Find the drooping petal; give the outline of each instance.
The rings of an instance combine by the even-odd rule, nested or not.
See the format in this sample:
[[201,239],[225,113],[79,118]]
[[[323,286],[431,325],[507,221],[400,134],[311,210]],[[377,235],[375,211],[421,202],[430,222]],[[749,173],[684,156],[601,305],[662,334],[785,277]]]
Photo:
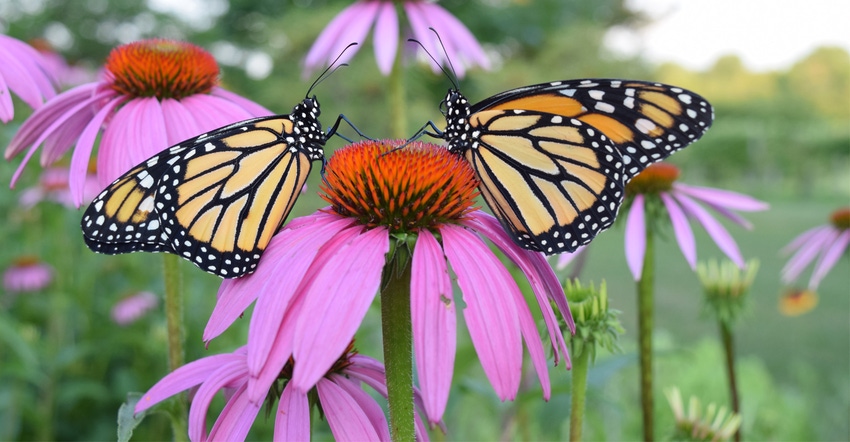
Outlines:
[[544,400],[548,401],[551,396],[551,388],[546,360],[546,356],[543,345],[536,326],[536,323],[521,292],[517,291],[514,295],[514,300],[518,314],[522,336],[525,342],[542,388]]
[[247,435],[261,408],[260,404],[256,404],[249,401],[246,392],[246,388],[243,383],[232,395],[228,400],[224,408],[209,433],[208,439],[213,441],[222,440],[228,440],[241,441],[246,439]]
[[515,282],[499,260],[480,239],[463,228],[446,224],[441,229],[445,253],[456,274],[466,307],[463,311],[473,344],[486,374],[501,400],[514,399],[518,388],[521,375],[522,345],[519,319],[514,303],[516,294],[519,290]]
[[134,413],[140,413],[165,399],[202,383],[214,372],[224,365],[240,360],[244,360],[244,356],[236,354],[220,354],[203,358],[189,363],[177,369],[163,378],[144,394],[135,407]]
[[[425,50],[438,60],[444,60],[445,55],[434,34],[429,28],[431,26],[427,21],[427,16],[422,13],[419,2],[404,2],[404,9],[414,38],[420,42]],[[439,72],[440,66],[436,65],[428,56],[428,62],[435,71]]]
[[7,123],[14,118],[14,107],[10,91],[1,71],[0,74],[0,121]]
[[411,311],[415,358],[419,383],[422,389],[428,416],[435,421],[440,420],[445,410],[453,374],[456,345],[456,315],[451,282],[442,249],[436,239],[426,228],[420,231],[414,250],[411,275]]
[[689,197],[681,194],[674,195],[677,201],[681,203],[683,210],[690,215],[695,217],[703,226],[721,250],[740,268],[744,268],[746,265],[738,247],[733,238],[723,226],[703,208]]
[[480,45],[473,35],[460,20],[436,3],[418,3],[420,8],[427,16],[428,20],[441,36],[446,47],[447,56],[451,59],[459,77],[463,77],[467,68],[477,64],[485,69],[490,69],[490,62]]
[[372,426],[379,435],[379,440],[391,441],[387,419],[382,408],[370,395],[360,388],[360,385],[344,376],[335,373],[329,376],[330,380],[336,384],[348,393],[366,415]]
[[129,170],[152,156],[169,147],[165,130],[165,122],[158,99],[152,97],[134,99],[128,102],[116,113],[106,129],[100,144],[98,155],[97,173],[100,184],[105,187]]
[[659,195],[665,206],[670,217],[676,239],[680,249],[692,269],[696,269],[696,245],[692,229],[691,229],[686,215],[673,198],[665,192],[661,192]]
[[635,196],[632,206],[627,218],[625,233],[625,251],[628,265],[635,280],[640,280],[643,267],[646,243],[645,207],[644,196],[640,194]]
[[203,132],[199,127],[193,114],[185,107],[181,101],[171,98],[166,98],[161,101],[161,108],[165,123],[167,145],[172,146],[199,135]]
[[769,204],[744,194],[726,190],[694,186],[674,182],[673,186],[676,191],[683,193],[712,206],[716,206],[728,209],[751,212],[752,211],[761,211],[769,209]]
[[780,272],[782,281],[787,284],[793,282],[811,262],[815,260],[816,256],[830,244],[834,242],[837,236],[837,232],[826,226],[822,226],[815,234],[811,236],[809,242],[801,246],[797,252],[788,261]]
[[246,370],[244,358],[220,365],[216,371],[209,375],[199,387],[193,398],[189,413],[188,426],[188,434],[191,441],[202,441],[207,439],[206,434],[206,417],[209,406],[216,394],[221,390],[229,386],[235,386],[239,387],[242,385],[235,385],[236,380],[244,380],[246,374]]
[[[320,34],[308,52],[304,60],[305,74],[309,73],[324,63],[328,60],[332,60],[338,54],[341,49],[339,45],[342,40],[342,36],[346,29],[352,22],[364,21],[368,18],[371,23],[371,17],[361,17],[364,13],[364,9],[368,13],[364,6],[363,2],[356,2],[351,5],[339,13],[324,29]],[[351,58],[359,50],[359,46],[354,46],[346,52]],[[348,41],[342,47],[352,42]]]
[[575,327],[563,289],[559,280],[542,254],[519,248],[494,216],[479,211],[466,222],[476,230],[482,233],[522,270],[529,282],[536,297],[549,333],[555,364],[559,363],[561,353],[567,358],[566,369],[570,368],[569,356],[563,336],[549,300],[555,301],[569,329],[574,333]]
[[815,290],[823,278],[836,263],[846,250],[850,241],[850,230],[844,230],[832,243],[824,252],[815,266],[809,284],[809,288]]
[[186,97],[181,100],[184,106],[194,115],[201,132],[207,132],[233,123],[251,118],[255,116],[243,108],[225,99],[218,96],[205,94],[197,94]]
[[377,64],[381,73],[386,76],[390,74],[394,62],[398,51],[399,29],[397,13],[393,2],[379,2],[380,4],[376,20],[375,29],[373,37],[374,49]]
[[385,228],[379,227],[360,233],[360,227],[355,226],[341,232],[322,249],[305,280],[309,285],[305,290],[305,303],[297,324],[294,354],[297,364],[294,369],[292,382],[303,391],[307,391],[325,374],[350,342],[367,311],[379,288],[386,254],[389,248],[389,235]]
[[805,244],[809,243],[813,237],[815,237],[819,232],[825,228],[830,228],[827,226],[817,226],[802,233],[795,238],[780,251],[781,254],[786,255],[796,250]]
[[3,62],[2,74],[9,88],[33,109],[38,109],[46,97],[42,94],[43,90],[51,90],[50,79],[46,79],[47,87],[39,87],[39,82],[44,82],[47,77],[47,73],[33,61],[42,57],[35,50],[20,41],[3,35],[0,44],[0,58]]
[[339,441],[372,441],[379,440],[379,434],[375,429],[367,415],[353,398],[342,388],[330,380],[321,378],[316,385],[321,404],[335,439]]
[[248,379],[248,398],[255,403],[261,403],[266,397],[269,390],[292,355],[294,346],[295,325],[303,303],[303,297],[299,297],[287,311],[275,335],[271,340],[272,344],[270,351],[265,357],[265,363],[259,368],[257,373]]
[[94,116],[88,123],[79,137],[71,159],[69,179],[69,187],[74,203],[78,208],[83,203],[87,179],[90,157],[97,137],[105,121],[125,99],[123,96],[117,96],[105,104]]
[[46,167],[54,163],[72,147],[74,141],[76,141],[95,113],[88,108],[82,111],[73,113],[67,121],[45,137],[42,145],[40,163],[41,167]]
[[287,383],[280,398],[275,419],[274,434],[274,440],[287,441],[307,441],[311,439],[310,424],[310,407],[306,392],[305,394],[292,387],[292,383]]
[[[292,299],[322,246],[326,244],[328,237],[341,230],[351,223],[350,219],[339,217],[315,217],[315,223],[296,229],[287,229],[275,236],[274,247],[268,246],[270,256],[264,256],[254,274],[241,278],[248,285],[264,295],[258,298],[254,312],[250,322],[248,334],[248,368],[251,375],[256,376],[263,367],[270,352],[273,340],[276,335]],[[253,278],[260,279],[259,284],[251,284]],[[268,261],[271,265],[262,267],[262,274],[260,267]],[[292,327],[296,324],[283,324]]]

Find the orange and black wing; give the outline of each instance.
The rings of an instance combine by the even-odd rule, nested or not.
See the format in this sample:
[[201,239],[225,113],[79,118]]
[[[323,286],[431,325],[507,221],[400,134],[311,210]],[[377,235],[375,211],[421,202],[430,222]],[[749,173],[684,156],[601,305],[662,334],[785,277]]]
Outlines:
[[311,156],[293,135],[295,125],[291,116],[283,115],[248,120],[218,129],[169,148],[132,169],[106,188],[87,208],[81,223],[85,241],[89,248],[99,253],[114,254],[141,251],[174,253],[188,260],[205,271],[227,278],[233,278],[252,272],[256,267],[261,254],[289,213],[311,169]]
[[479,189],[494,214],[523,247],[551,254],[572,251],[590,240],[613,223],[622,200],[624,190],[623,157],[607,136],[593,127],[578,120],[538,111],[510,110],[485,110],[471,114],[469,121],[471,133],[478,133],[475,144],[463,152],[480,179]]
[[705,99],[690,91],[670,85],[632,80],[606,79],[585,79],[546,83],[510,90],[490,97],[470,107],[473,113],[489,110],[521,110],[541,112],[572,118],[592,126],[601,131],[615,144],[622,154],[627,182],[650,164],[661,160],[698,139],[710,126],[713,120],[713,109]]

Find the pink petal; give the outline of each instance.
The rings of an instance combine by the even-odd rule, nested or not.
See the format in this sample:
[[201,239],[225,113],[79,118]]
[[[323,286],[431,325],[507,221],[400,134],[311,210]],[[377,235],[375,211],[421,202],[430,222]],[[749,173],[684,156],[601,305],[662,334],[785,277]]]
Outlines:
[[[7,159],[16,154],[27,146],[31,146],[12,178],[12,186],[16,182],[26,164],[37,149],[54,131],[58,130],[79,112],[87,112],[90,105],[94,103],[94,98],[81,101],[71,101],[88,91],[83,89],[82,93],[76,93],[72,96],[64,99],[55,106],[45,105],[34,113],[22,126],[7,148],[6,153]],[[72,145],[74,140],[68,140],[68,146]],[[84,127],[78,127],[78,131],[82,131]],[[38,124],[43,122],[47,127]],[[34,136],[34,140],[30,144],[30,141]],[[57,113],[64,110],[64,113]]]
[[359,384],[339,374],[332,374],[329,379],[336,384],[351,396],[370,421],[371,425],[378,434],[380,440],[391,441],[387,419],[381,406],[367,393],[360,388]]
[[297,324],[294,357],[298,362],[294,369],[292,382],[303,391],[309,390],[327,371],[345,350],[366,313],[380,286],[381,275],[389,245],[388,232],[383,228],[376,228],[360,233],[360,226],[355,226],[338,234],[322,250],[311,268],[312,275],[305,279],[309,285],[305,294],[305,303]]
[[300,315],[303,297],[299,297],[287,311],[272,341],[272,346],[269,352],[265,357],[265,364],[259,368],[257,374],[251,377],[248,382],[248,398],[253,402],[259,404],[265,399],[272,385],[276,381],[287,362],[292,355],[294,346],[295,326],[298,316]]
[[[431,24],[427,22],[427,17],[421,10],[419,2],[404,2],[404,7],[409,24],[414,36],[422,45],[425,51],[431,54],[436,60],[441,61],[445,59],[445,54],[434,34],[429,28]],[[432,68],[439,72],[440,66],[435,64],[429,56],[428,61]]]
[[0,121],[7,123],[14,118],[14,107],[10,91],[1,71],[0,74]]
[[569,356],[563,336],[549,300],[554,301],[558,307],[570,330],[574,333],[575,327],[563,289],[560,282],[551,267],[542,254],[520,248],[508,235],[499,222],[491,215],[478,211],[467,223],[475,229],[482,233],[522,270],[529,282],[536,297],[549,333],[555,364],[559,364],[561,352],[567,357],[566,368],[570,367]]
[[137,165],[168,147],[166,136],[164,119],[157,98],[136,98],[129,101],[114,114],[113,119],[109,122],[101,140],[97,160],[97,173],[100,186],[105,187]]
[[[42,147],[40,163],[41,167],[46,167],[57,161],[66,152],[70,149],[74,141],[76,141],[93,116],[93,111],[86,110],[84,111],[75,113],[62,125],[45,137]],[[72,140],[71,144],[68,140]]]
[[90,158],[94,143],[105,121],[112,113],[116,107],[123,103],[126,97],[118,96],[105,104],[94,116],[88,123],[79,137],[71,159],[69,179],[69,186],[73,199],[74,204],[79,207],[83,202],[87,179]]
[[810,242],[812,238],[819,234],[820,231],[824,229],[829,229],[829,226],[819,226],[808,230],[804,232],[795,238],[787,245],[781,250],[780,254],[786,255],[801,247],[801,246]]
[[213,441],[220,440],[234,440],[238,441],[245,440],[251,427],[257,416],[260,410],[260,405],[251,403],[248,399],[245,393],[245,387],[243,383],[228,400],[224,408],[220,414],[209,434],[208,439]]
[[823,225],[811,238],[809,242],[801,247],[786,264],[781,271],[782,279],[783,283],[789,283],[794,281],[811,262],[815,260],[816,256],[823,250],[835,241],[839,234],[833,229]]
[[663,192],[659,194],[664,203],[670,217],[674,232],[679,246],[688,263],[692,269],[696,269],[696,245],[692,229],[691,229],[687,218],[685,214],[673,198],[668,194]]
[[277,413],[275,420],[274,433],[274,440],[287,441],[303,441],[310,440],[311,435],[310,426],[310,407],[306,393],[303,393],[292,387],[292,383],[288,383],[284,388],[278,404]]
[[[5,151],[5,157],[7,161],[29,147],[33,150],[39,146],[33,144],[38,138],[44,135],[45,129],[58,119],[68,114],[71,110],[76,108],[82,103],[93,104],[97,102],[94,93],[98,86],[97,82],[83,85],[64,92],[36,111],[22,124],[10,142]],[[68,140],[69,146],[73,140]]]
[[823,278],[836,263],[846,250],[850,241],[850,230],[843,230],[836,240],[824,251],[814,269],[809,284],[810,289],[815,290]]
[[411,308],[415,358],[419,383],[422,389],[427,414],[432,421],[439,421],[444,413],[449,394],[453,373],[456,348],[456,315],[451,282],[442,249],[437,241],[428,230],[422,229],[419,234],[413,254],[411,281]]
[[[368,12],[362,2],[356,2],[351,5],[342,11],[329,23],[320,34],[309,51],[304,61],[305,70],[309,72],[321,65],[326,61],[333,60],[344,46],[352,42],[349,41],[340,46],[341,37],[350,23],[358,21],[365,22],[367,18],[371,21],[372,17],[360,17]],[[359,49],[359,46],[355,46],[347,51],[352,58]]]
[[147,391],[136,405],[134,413],[139,413],[172,396],[202,383],[214,372],[224,365],[244,359],[244,355],[232,354],[220,354],[203,358],[189,363],[177,369],[163,378]]
[[193,397],[189,413],[188,424],[188,430],[190,441],[201,441],[206,440],[206,416],[211,402],[219,391],[233,384],[238,380],[242,379],[246,376],[244,357],[240,360],[237,360],[223,364],[204,381],[200,386]]
[[[283,319],[292,299],[319,251],[327,242],[327,238],[351,224],[351,220],[346,218],[317,218],[316,222],[298,229],[286,229],[274,237],[267,249],[270,253],[261,260],[257,270],[254,274],[241,278],[247,287],[242,290],[256,291],[263,294],[258,299],[250,322],[248,336],[248,368],[251,375],[256,376],[264,366],[278,329],[283,326],[293,326],[296,324],[282,324]],[[260,279],[255,284],[253,279]],[[264,266],[265,262],[271,265]]]
[[0,41],[0,60],[3,60],[2,75],[9,88],[33,109],[37,109],[42,105],[44,98],[37,84],[38,76],[45,77],[45,73],[32,62],[32,58],[41,57],[33,49],[31,54],[23,51],[21,46],[27,47],[24,43],[3,35],[3,41]]
[[646,245],[646,233],[644,201],[644,196],[639,194],[635,196],[632,206],[627,218],[625,236],[625,250],[627,262],[633,276],[636,281],[640,280],[642,272]]
[[390,74],[398,51],[399,31],[398,18],[394,2],[379,2],[380,6],[377,16],[373,38],[375,56],[377,64],[381,73],[386,76]]
[[317,385],[318,396],[335,439],[342,441],[372,441],[379,440],[378,434],[365,412],[359,406],[355,400],[341,387],[327,379],[321,378]]
[[231,102],[240,107],[253,117],[259,117],[275,115],[275,113],[264,107],[246,98],[225,89],[218,87],[214,87],[210,93],[210,94],[224,99]]
[[199,127],[192,113],[179,100],[168,98],[161,101],[161,108],[165,124],[167,145],[172,146],[199,135],[203,132]]
[[679,192],[686,194],[696,199],[704,202],[710,205],[728,209],[751,212],[752,211],[761,211],[769,209],[769,204],[746,195],[739,193],[721,189],[694,186],[678,183],[674,183],[674,189]]
[[445,253],[456,274],[466,307],[463,311],[473,344],[486,374],[501,400],[514,399],[519,385],[522,361],[522,346],[520,324],[514,301],[519,289],[509,273],[498,259],[481,240],[464,229],[453,225],[446,225],[441,228]]
[[697,218],[721,250],[740,268],[744,268],[745,264],[742,256],[734,240],[725,228],[704,209],[691,199],[684,195],[680,194],[675,196],[676,200],[680,203],[684,211],[688,214]]
[[453,51],[448,53],[455,65],[458,75],[462,77],[466,67],[470,67],[477,64],[486,69],[490,69],[490,62],[479,43],[466,26],[450,13],[439,5],[430,3],[419,3],[420,8],[429,18],[429,22],[440,34],[447,47],[451,46]]
[[515,299],[514,301],[518,312],[521,331],[522,335],[527,347],[542,388],[544,400],[548,401],[551,396],[551,388],[546,360],[546,354],[533,317],[521,292],[517,291],[514,295]]
[[196,94],[182,99],[181,102],[194,116],[201,133],[210,131],[233,123],[254,117],[250,112],[228,100],[215,95],[201,94]]

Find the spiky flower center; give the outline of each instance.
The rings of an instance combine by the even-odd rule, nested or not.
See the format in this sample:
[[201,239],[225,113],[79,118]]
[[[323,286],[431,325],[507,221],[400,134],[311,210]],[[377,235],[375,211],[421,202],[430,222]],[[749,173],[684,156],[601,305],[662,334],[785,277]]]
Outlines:
[[673,183],[678,179],[680,172],[678,168],[672,164],[662,163],[656,163],[649,166],[635,177],[627,184],[626,189],[627,193],[631,195],[642,194],[656,194],[662,192],[669,191],[672,187]]
[[133,97],[155,97],[159,99],[171,98],[178,99],[197,94],[209,93],[218,82],[219,74],[218,66],[212,55],[197,46],[184,42],[161,39],[149,39],[120,46],[112,50],[107,59],[105,67],[111,79],[111,88],[121,94]]
[[850,207],[847,207],[836,210],[831,216],[831,223],[837,228],[841,230],[845,230],[850,229]]
[[361,224],[369,226],[387,226],[392,232],[405,232],[422,228],[434,228],[446,223],[457,223],[470,212],[476,209],[473,204],[478,182],[469,164],[462,158],[437,145],[419,142],[408,143],[402,140],[373,141],[367,140],[346,147],[335,152],[327,163],[325,180],[320,186],[323,199],[330,203],[334,211],[343,216],[356,218]]

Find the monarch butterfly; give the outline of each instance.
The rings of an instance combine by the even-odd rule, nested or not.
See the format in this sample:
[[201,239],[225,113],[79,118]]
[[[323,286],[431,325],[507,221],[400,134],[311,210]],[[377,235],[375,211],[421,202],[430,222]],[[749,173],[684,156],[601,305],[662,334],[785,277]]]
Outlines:
[[713,122],[713,109],[705,99],[685,89],[658,83],[613,79],[581,79],[538,84],[502,92],[471,106],[456,86],[450,89],[440,107],[446,119],[446,131],[440,131],[430,121],[420,132],[445,140],[449,151],[465,156],[480,179],[479,189],[493,213],[521,246],[548,254],[575,251],[613,223],[623,199],[625,184],[648,165],[665,158],[701,137]]
[[113,254],[141,251],[173,253],[183,257],[205,271],[226,278],[234,278],[253,272],[263,251],[289,213],[307,178],[313,161],[324,160],[323,146],[345,117],[341,115],[326,135],[319,122],[320,106],[314,95],[296,105],[291,114],[256,118],[232,124],[192,138],[167,149],[135,167],[116,180],[95,198],[84,213],[81,224],[86,245],[95,252]]

